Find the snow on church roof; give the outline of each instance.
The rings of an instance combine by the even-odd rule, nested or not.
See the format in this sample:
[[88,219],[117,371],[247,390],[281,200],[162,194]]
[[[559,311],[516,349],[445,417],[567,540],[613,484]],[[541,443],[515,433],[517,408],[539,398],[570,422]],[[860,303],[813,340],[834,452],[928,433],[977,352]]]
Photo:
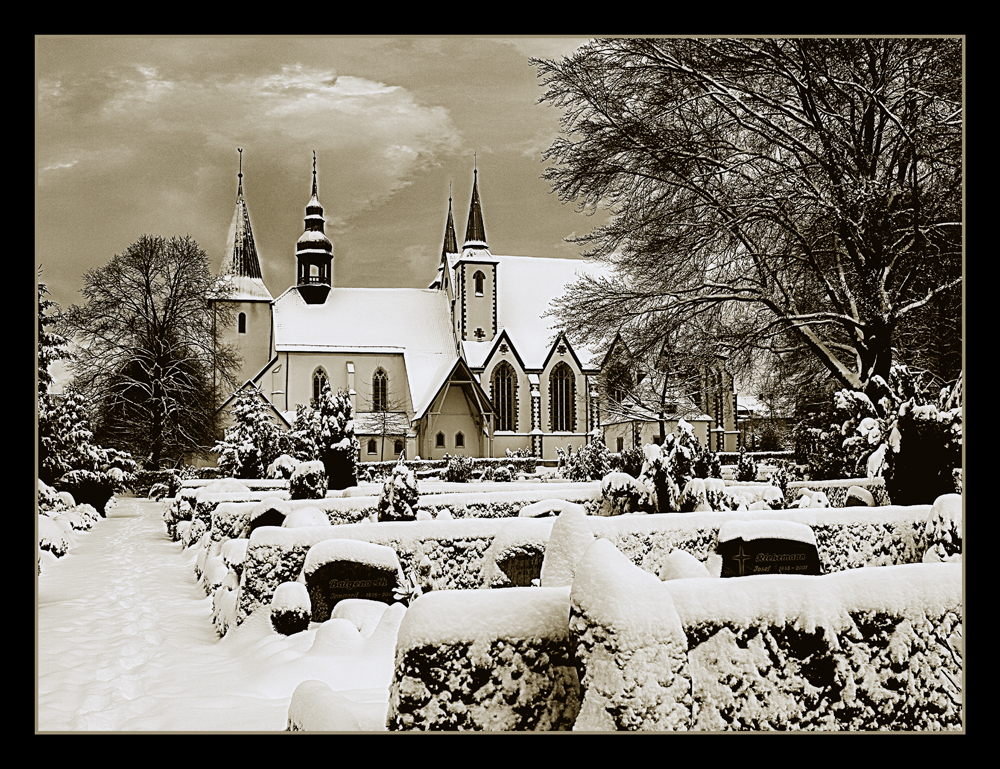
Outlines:
[[426,289],[404,288],[354,288],[332,287],[323,304],[307,304],[293,286],[274,301],[275,352],[345,352],[395,354],[404,356],[412,404],[423,402],[433,385],[451,369],[458,357],[445,293]]
[[[574,283],[580,275],[601,275],[606,273],[606,268],[584,260],[572,259],[493,255],[497,267],[498,334],[505,330],[526,369],[542,369],[556,336],[555,318],[543,317],[555,299],[564,294],[568,285]],[[473,369],[483,367],[495,341],[485,342],[462,342],[466,358]],[[571,334],[567,337],[583,368],[599,368],[600,360],[595,351],[575,345]],[[450,261],[451,268],[460,260],[456,254]]]

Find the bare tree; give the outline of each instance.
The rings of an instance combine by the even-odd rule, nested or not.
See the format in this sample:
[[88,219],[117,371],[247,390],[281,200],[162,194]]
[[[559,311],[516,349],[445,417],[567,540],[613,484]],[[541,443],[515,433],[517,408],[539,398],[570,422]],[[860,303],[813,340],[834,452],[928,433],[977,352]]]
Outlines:
[[562,132],[544,156],[555,163],[544,175],[563,201],[577,201],[581,211],[610,210],[609,222],[577,240],[590,247],[585,256],[612,265],[614,278],[582,278],[556,305],[560,325],[593,344],[606,343],[619,331],[637,356],[683,358],[691,365],[707,364],[717,352],[726,356],[733,373],[747,373],[765,355],[815,362],[841,386],[865,391],[876,374],[888,380],[895,342],[921,343],[918,330],[929,304],[954,314],[962,280],[962,41],[956,38],[732,39],[598,39],[561,61],[532,60],[547,89],[542,101],[563,109]]
[[232,387],[237,357],[232,349],[219,343],[219,331],[231,320],[224,306],[213,314],[209,300],[227,289],[212,276],[207,257],[191,237],[165,238],[144,235],[103,267],[84,273],[86,305],[71,307],[61,315],[60,330],[75,337],[80,348],[72,365],[75,386],[87,394],[95,417],[95,436],[101,444],[127,450],[144,459],[146,467],[157,469],[164,458],[179,460],[187,453],[201,453],[211,448],[217,436],[218,381]]

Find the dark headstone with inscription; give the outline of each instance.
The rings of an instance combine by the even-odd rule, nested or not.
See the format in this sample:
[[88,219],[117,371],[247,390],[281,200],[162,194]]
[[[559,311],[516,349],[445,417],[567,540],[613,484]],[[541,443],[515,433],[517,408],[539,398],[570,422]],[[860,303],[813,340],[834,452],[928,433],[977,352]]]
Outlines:
[[345,599],[360,599],[378,601],[390,604],[395,603],[394,591],[401,586],[403,580],[402,573],[396,552],[390,547],[346,539],[320,541],[309,549],[303,571],[311,602],[313,622],[324,622],[328,620],[336,604]]
[[513,586],[531,586],[533,580],[539,580],[545,552],[534,548],[526,550],[521,550],[507,554],[497,561],[497,565],[507,577]]
[[749,521],[728,521],[720,527],[717,553],[722,557],[721,577],[750,576],[760,574],[789,574],[818,575],[822,573],[814,535],[810,527],[800,523],[776,520],[753,520]]

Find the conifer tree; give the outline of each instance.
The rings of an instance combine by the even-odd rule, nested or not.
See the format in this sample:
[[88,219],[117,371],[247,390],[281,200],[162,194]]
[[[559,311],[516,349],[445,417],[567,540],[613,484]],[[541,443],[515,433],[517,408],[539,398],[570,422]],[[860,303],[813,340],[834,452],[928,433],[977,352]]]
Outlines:
[[281,430],[269,417],[265,405],[254,389],[244,388],[237,394],[233,409],[234,425],[226,430],[224,439],[216,444],[213,450],[220,453],[217,466],[225,476],[237,478],[264,478],[267,467],[280,455],[281,439]]

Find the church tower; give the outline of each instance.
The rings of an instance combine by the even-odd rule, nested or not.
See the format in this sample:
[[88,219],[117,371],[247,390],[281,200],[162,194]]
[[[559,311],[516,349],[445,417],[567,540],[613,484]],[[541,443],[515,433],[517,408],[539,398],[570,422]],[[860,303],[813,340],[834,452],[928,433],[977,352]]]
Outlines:
[[308,304],[320,304],[324,303],[333,284],[333,245],[325,233],[325,220],[322,207],[318,199],[318,187],[316,165],[316,155],[313,151],[313,173],[311,197],[306,207],[306,215],[304,219],[304,231],[296,243],[297,279],[296,283],[299,293]]
[[478,168],[474,172],[474,179],[465,239],[461,255],[454,268],[454,277],[457,300],[455,310],[456,333],[460,341],[492,341],[498,332],[497,309],[497,260],[491,253],[487,243],[481,203],[478,188]]
[[228,235],[223,267],[219,277],[220,282],[229,284],[232,291],[224,301],[234,309],[234,324],[221,330],[222,342],[235,346],[242,358],[241,368],[237,374],[237,386],[241,385],[258,373],[268,363],[271,343],[271,305],[273,298],[263,283],[260,261],[256,247],[249,214],[242,187],[242,148],[238,148],[240,161],[236,207]]

